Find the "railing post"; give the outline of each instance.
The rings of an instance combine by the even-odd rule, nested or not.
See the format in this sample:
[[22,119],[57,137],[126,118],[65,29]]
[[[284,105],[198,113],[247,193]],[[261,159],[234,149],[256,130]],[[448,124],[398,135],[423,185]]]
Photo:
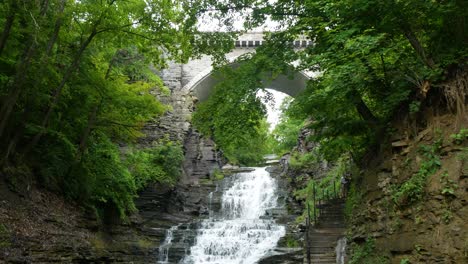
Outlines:
[[315,183],[313,186],[313,201],[314,205],[313,209],[314,217],[314,223],[316,226],[317,222],[316,206],[316,192]]
[[334,195],[334,199],[336,199],[337,198],[336,193],[336,183],[337,182],[333,181],[333,185]]
[[310,207],[308,202],[307,204],[307,210],[306,227],[306,243],[307,251],[307,263],[310,264],[311,264],[311,260],[310,243],[309,237],[310,223]]
[[[321,208],[322,204],[322,199],[319,199],[319,209]],[[318,216],[322,215],[321,214],[321,211],[319,210],[318,212]]]

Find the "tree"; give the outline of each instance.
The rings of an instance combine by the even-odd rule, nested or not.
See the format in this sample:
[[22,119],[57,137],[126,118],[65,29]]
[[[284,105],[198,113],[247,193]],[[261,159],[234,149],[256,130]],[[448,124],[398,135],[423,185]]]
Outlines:
[[[122,153],[118,147],[122,145],[133,145],[141,134],[140,130],[145,122],[160,116],[167,109],[151,93],[155,90],[164,90],[162,80],[152,71],[164,68],[169,60],[183,62],[204,52],[217,56],[230,47],[234,34],[201,34],[197,28],[197,13],[205,3],[200,1],[120,0],[92,1],[50,0],[22,1],[4,1],[0,3],[0,160],[2,170],[19,166],[29,167],[38,181],[46,187],[96,209],[111,207],[119,211],[122,216],[134,209],[133,200],[138,189],[143,188],[148,181],[140,180],[140,174],[123,160],[133,153]],[[134,165],[150,167],[167,176],[150,179],[163,182],[165,178],[177,179],[178,171],[164,163],[142,158]],[[181,146],[173,142],[158,142],[148,154],[163,149],[170,154],[172,166],[180,166]],[[221,43],[220,47],[205,45],[211,41]]]
[[[465,34],[467,23],[462,10],[466,10],[466,4],[462,1],[354,1],[317,0],[307,1],[274,1],[231,1],[227,3],[218,3],[212,10],[227,21],[238,12],[244,12],[247,16],[245,25],[250,28],[260,25],[269,18],[280,23],[281,27],[279,31],[269,33],[266,37],[266,44],[252,56],[252,61],[263,56],[270,56],[274,62],[280,62],[282,66],[300,61],[295,70],[308,70],[317,71],[322,74],[310,82],[306,91],[291,104],[292,111],[303,118],[312,118],[312,126],[316,131],[314,140],[319,141],[328,158],[339,157],[339,153],[354,151],[356,155],[363,152],[381,136],[387,123],[392,117],[397,109],[415,100],[424,100],[430,83],[437,82],[445,77],[448,70],[464,62],[467,56],[467,34]],[[293,50],[292,41],[299,37],[305,37],[313,41],[313,45],[301,50]],[[270,70],[267,64],[260,64],[258,72],[266,72]]]

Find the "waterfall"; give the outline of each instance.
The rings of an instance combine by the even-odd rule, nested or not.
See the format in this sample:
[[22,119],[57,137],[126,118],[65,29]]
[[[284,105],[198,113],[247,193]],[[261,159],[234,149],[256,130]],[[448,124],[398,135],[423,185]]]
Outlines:
[[221,213],[216,214],[210,213],[210,217],[200,223],[194,245],[190,249],[190,254],[184,258],[183,263],[192,264],[251,264],[255,263],[276,246],[277,242],[285,233],[285,228],[266,216],[267,210],[277,207],[276,182],[264,168],[256,168],[253,172],[240,173],[232,177],[231,187],[223,192]]
[[159,250],[159,259],[158,263],[164,264],[162,263],[168,263],[169,250],[172,244],[173,235],[174,231],[178,229],[178,226],[174,226],[172,227],[166,231],[166,236],[164,242],[160,245]]

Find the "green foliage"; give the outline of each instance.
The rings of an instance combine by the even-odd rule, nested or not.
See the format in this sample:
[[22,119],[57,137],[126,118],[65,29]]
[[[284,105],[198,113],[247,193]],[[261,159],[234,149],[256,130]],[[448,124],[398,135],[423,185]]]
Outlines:
[[351,257],[349,261],[350,264],[360,264],[389,263],[389,261],[386,257],[379,255],[375,248],[375,240],[372,238],[367,238],[365,242],[361,245],[354,243],[351,244]]
[[225,176],[221,170],[217,169],[216,168],[213,172],[214,181],[215,180],[220,180],[224,179]]
[[440,149],[441,145],[441,141],[437,141],[431,146],[423,145],[419,148],[424,158],[419,169],[417,173],[415,174],[408,180],[400,186],[393,186],[392,199],[396,204],[401,206],[410,204],[420,200],[424,196],[424,191],[428,177],[435,173],[441,166],[441,162],[438,153]]
[[402,259],[401,258],[400,264],[410,264],[410,260],[406,258]]
[[418,244],[416,244],[415,247],[415,249],[417,253],[421,253],[422,250],[424,250],[422,246]]
[[451,219],[452,221],[453,216],[452,212],[448,209],[444,209],[442,213],[442,219],[446,225],[447,224],[450,223]]
[[421,102],[419,101],[412,101],[409,105],[409,112],[410,114],[414,114],[418,112],[419,112],[421,106]]
[[359,209],[362,203],[362,198],[363,200],[362,194],[358,189],[355,182],[353,181],[350,186],[347,197],[346,198],[344,212],[345,216],[348,221],[351,220],[352,216],[353,216],[357,209]]
[[[164,184],[174,184],[180,175],[180,167],[183,160],[183,153],[181,145],[167,140],[163,140],[146,149],[133,149],[122,157],[121,150],[103,133],[94,133],[90,141],[92,142],[80,162],[75,163],[73,153],[74,149],[66,149],[62,148],[50,149],[48,154],[43,155],[40,161],[46,169],[41,173],[42,184],[53,190],[61,192],[68,198],[79,201],[91,207],[102,208],[109,206],[116,208],[122,218],[135,210],[133,199],[137,196],[137,192],[145,187],[149,182],[158,182]],[[55,143],[50,146],[59,147],[60,145]]]
[[184,157],[182,147],[179,143],[175,143],[166,139],[155,144],[150,148],[138,150],[138,149],[132,151],[125,156],[125,162],[135,181],[136,187],[139,190],[143,189],[150,182],[157,182],[169,185],[174,185],[177,181],[181,174],[181,167]]
[[[330,161],[350,151],[357,160],[381,138],[382,133],[395,114],[404,111],[416,113],[424,102],[420,98],[426,84],[439,82],[448,75],[449,71],[462,65],[468,53],[466,29],[468,25],[464,12],[467,3],[453,0],[441,2],[413,0],[403,1],[383,1],[347,0],[343,1],[329,0],[305,1],[242,1],[216,2],[218,14],[228,25],[234,20],[236,11],[247,17],[245,27],[250,28],[261,25],[269,18],[281,24],[281,30],[267,34],[264,45],[252,58],[266,56],[279,65],[296,64],[295,70],[308,70],[320,72],[319,76],[310,81],[307,90],[297,96],[291,108],[297,119],[304,120],[309,116],[314,122],[310,125],[317,132],[309,139],[320,143],[324,157]],[[293,50],[292,41],[301,37],[312,40],[314,44],[304,49]],[[431,85],[431,92],[440,88]],[[264,65],[263,71],[267,72],[268,66]]]
[[[319,179],[309,179],[305,187],[294,192],[294,195],[297,200],[303,200],[305,204],[303,214],[295,221],[304,221],[308,213],[307,210],[307,204],[312,210],[314,205],[314,190],[315,192],[315,201],[317,202],[320,200],[324,201],[336,197],[340,196],[341,183],[340,182],[341,177],[345,172],[349,170],[349,157],[345,156],[339,158],[336,164],[327,172],[325,176]],[[312,157],[312,161],[308,160],[307,166],[297,168],[310,168],[318,165],[320,161],[318,158],[316,153],[308,153],[302,156]],[[313,210],[311,212],[311,216],[313,219]]]
[[[198,31],[197,18],[199,11],[210,4],[205,1],[153,1],[140,0],[122,1],[84,1],[50,0],[46,1],[1,1],[0,6],[0,156],[1,170],[7,170],[7,165],[28,168],[44,187],[98,210],[116,209],[122,217],[134,210],[133,200],[137,191],[151,181],[158,181],[165,184],[174,184],[180,173],[179,167],[182,157],[180,145],[169,141],[159,142],[151,149],[135,150],[122,156],[120,146],[131,146],[142,135],[141,130],[145,123],[162,115],[167,109],[153,94],[169,92],[155,72],[165,67],[168,61],[185,62],[191,57],[207,53],[219,58],[232,47],[232,39],[237,34],[202,34]],[[11,182],[22,182],[24,179],[12,179]],[[214,40],[218,45],[206,45]],[[26,176],[14,174],[18,178]]]
[[62,189],[65,191],[65,195],[82,201],[93,207],[105,208],[109,206],[117,209],[121,218],[125,218],[128,213],[136,210],[133,200],[136,196],[136,190],[135,182],[131,174],[121,159],[119,148],[103,135],[96,135],[92,145],[90,145],[88,153],[84,156],[81,164],[72,173],[70,178],[65,181],[65,185]]
[[[331,169],[327,171],[326,175],[318,180],[312,179],[309,180],[306,187],[295,192],[296,197],[300,199],[304,199],[312,201],[313,195],[314,185],[316,192],[316,200],[325,200],[334,196],[339,196],[340,192],[341,185],[340,180],[343,175],[350,169],[348,156],[341,156],[335,164],[333,164]],[[308,157],[313,155],[314,159],[314,164],[319,165],[320,160],[315,153],[310,153],[303,155]],[[309,163],[308,168],[315,166]]]
[[7,228],[4,224],[0,224],[0,249],[8,247],[11,245],[10,238],[11,240],[10,233]]
[[300,242],[291,235],[287,235],[284,239],[286,240],[286,246],[289,248],[296,248],[300,247]]
[[287,97],[283,102],[280,108],[281,113],[279,122],[276,126],[272,132],[272,136],[276,142],[273,148],[273,152],[281,155],[290,151],[297,144],[297,140],[299,133],[301,129],[304,125],[304,120],[301,118],[297,118],[288,111],[290,105],[293,99],[292,97]]
[[455,144],[459,145],[463,143],[464,141],[468,139],[468,129],[462,128],[459,133],[454,134],[450,135],[450,137],[453,141]]
[[441,194],[447,197],[454,197],[456,196],[455,192],[458,186],[454,180],[449,179],[447,170],[445,172],[441,174],[440,182],[442,185],[442,187]]
[[311,152],[306,153],[292,152],[292,153],[289,160],[289,164],[290,168],[297,170],[309,168],[309,169],[318,166],[319,159],[317,153]]
[[218,73],[222,79],[214,88],[211,96],[207,101],[199,103],[193,117],[193,123],[198,130],[204,135],[213,138],[217,145],[223,152],[224,156],[233,164],[252,165],[260,163],[263,159],[263,156],[270,151],[267,142],[269,137],[268,134],[268,124],[265,119],[266,110],[261,98],[257,97],[257,91],[261,85],[260,81],[261,77],[256,62],[244,62],[235,70],[228,67],[221,68]]

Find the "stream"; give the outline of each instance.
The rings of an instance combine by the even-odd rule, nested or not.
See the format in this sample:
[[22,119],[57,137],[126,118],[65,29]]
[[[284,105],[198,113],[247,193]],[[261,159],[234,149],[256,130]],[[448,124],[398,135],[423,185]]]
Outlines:
[[[277,182],[270,175],[263,166],[250,172],[238,173],[226,178],[222,187],[221,208],[218,213],[211,210],[211,205],[208,218],[200,222],[197,226],[196,234],[191,245],[187,248],[183,259],[178,263],[191,264],[254,264],[275,248],[279,240],[285,233],[285,227],[277,224],[267,215],[268,211],[278,207]],[[173,233],[178,227],[176,226],[167,231],[167,236],[159,251],[160,255],[158,263],[172,263],[169,258],[173,237]]]

